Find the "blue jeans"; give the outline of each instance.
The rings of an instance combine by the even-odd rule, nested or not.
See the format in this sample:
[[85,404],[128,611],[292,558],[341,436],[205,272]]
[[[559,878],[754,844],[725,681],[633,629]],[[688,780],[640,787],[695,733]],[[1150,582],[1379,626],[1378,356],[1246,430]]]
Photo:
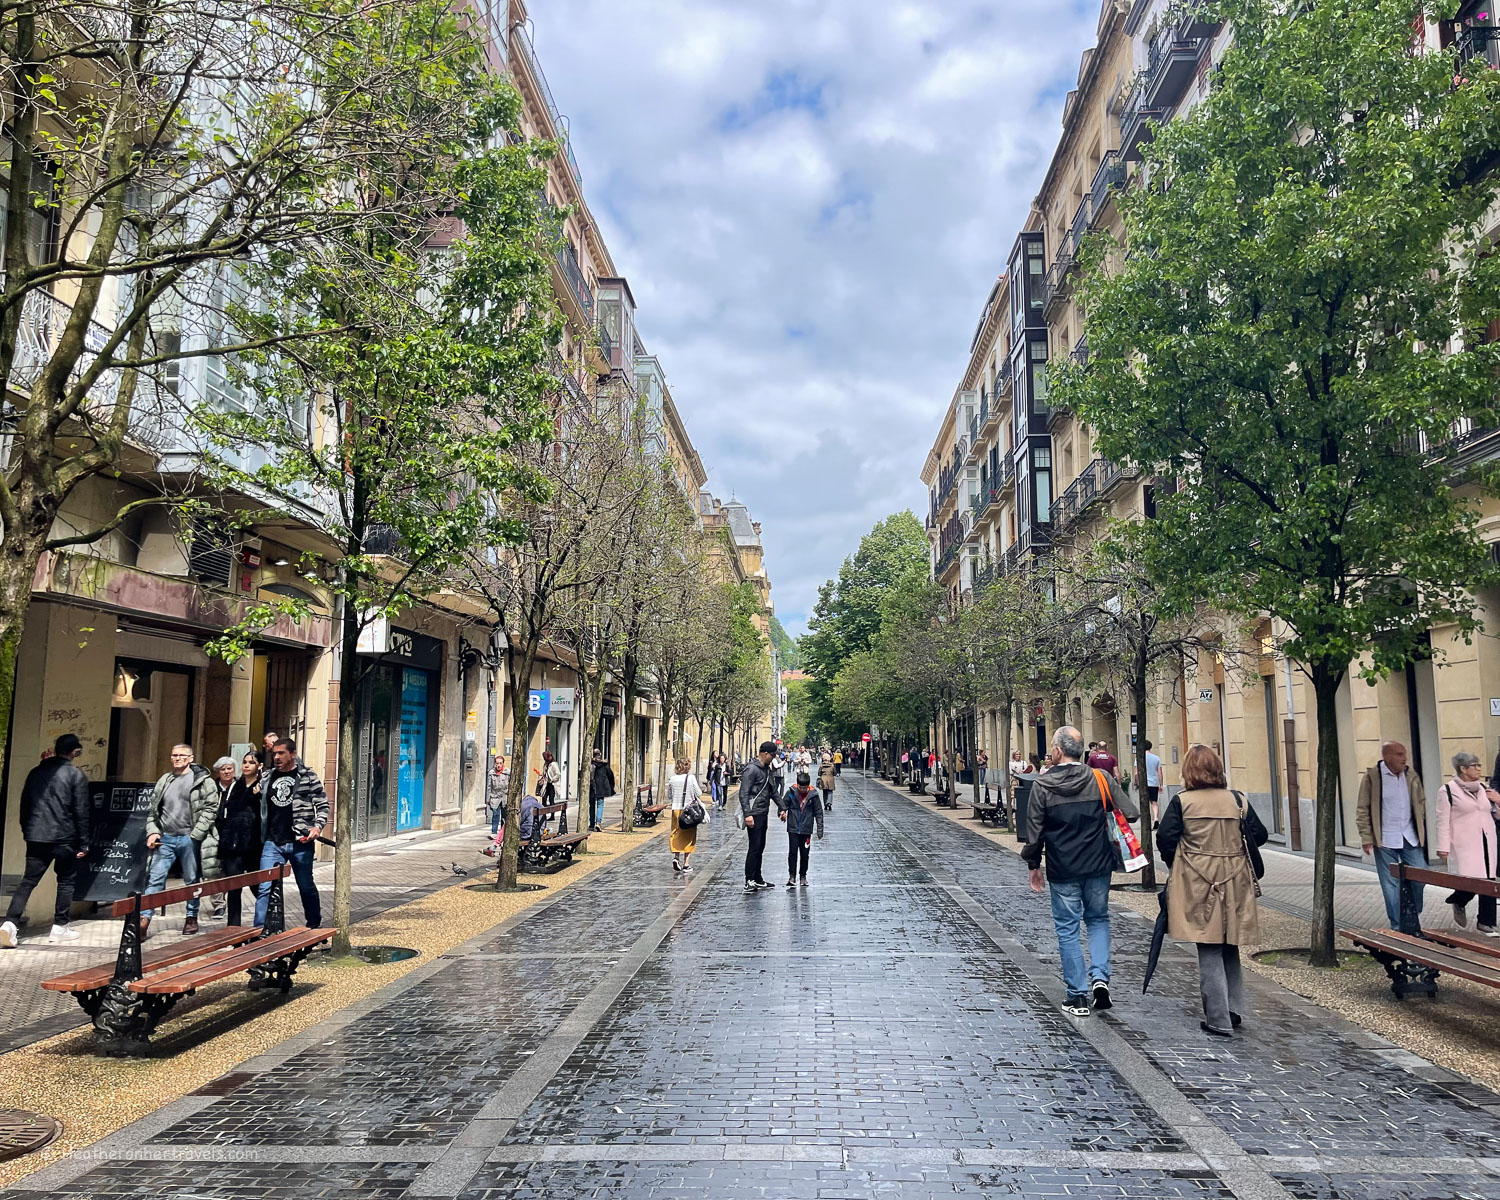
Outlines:
[[[1052,914],[1059,947],[1064,982],[1070,996],[1083,996],[1091,979],[1109,983],[1111,975],[1109,961],[1110,942],[1109,899],[1110,872],[1065,882],[1051,882],[1049,886]],[[1090,965],[1086,972],[1080,937],[1080,922],[1087,925]]]
[[[306,925],[311,928],[321,927],[321,908],[320,899],[313,877],[314,842],[294,842],[283,846],[267,840],[263,845],[259,869],[266,870],[290,862],[301,900]],[[268,881],[259,885],[254,920],[255,926],[264,928],[272,883]]]
[[[180,872],[184,885],[191,885],[200,882],[198,857],[195,843],[188,834],[161,834],[161,840],[152,857],[148,879],[147,892],[163,891],[170,870],[175,863],[180,863]],[[186,918],[197,919],[200,901],[193,899],[186,902]],[[143,919],[153,916],[153,909],[143,909],[140,915]]]
[[492,814],[491,832],[492,837],[498,835],[500,825],[503,819],[505,808],[505,801],[502,799],[500,803],[496,805]]
[[[1375,864],[1390,927],[1394,930],[1416,934],[1420,929],[1403,929],[1401,922],[1400,882],[1388,869],[1391,864],[1404,862],[1408,866],[1424,868],[1428,865],[1423,847],[1403,843],[1402,848],[1392,849],[1377,845],[1374,850]],[[1423,903],[1424,885],[1408,881],[1405,885],[1409,892],[1419,926]]]
[[590,804],[591,815],[589,824],[592,826],[602,826],[605,802],[605,797],[591,799]]

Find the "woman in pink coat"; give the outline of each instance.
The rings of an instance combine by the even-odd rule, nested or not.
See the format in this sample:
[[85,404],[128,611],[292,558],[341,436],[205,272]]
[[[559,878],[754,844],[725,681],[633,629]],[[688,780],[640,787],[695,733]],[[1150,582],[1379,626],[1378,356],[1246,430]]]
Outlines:
[[[1456,776],[1437,793],[1437,833],[1435,847],[1438,857],[1446,860],[1449,871],[1455,874],[1488,879],[1496,879],[1496,824],[1491,801],[1500,798],[1486,786],[1479,757],[1467,752],[1458,752],[1452,760]],[[1496,929],[1496,897],[1479,896],[1477,930],[1489,937],[1500,936]],[[1467,905],[1475,893],[1455,890],[1446,900],[1452,906],[1454,922],[1462,928],[1468,925]]]

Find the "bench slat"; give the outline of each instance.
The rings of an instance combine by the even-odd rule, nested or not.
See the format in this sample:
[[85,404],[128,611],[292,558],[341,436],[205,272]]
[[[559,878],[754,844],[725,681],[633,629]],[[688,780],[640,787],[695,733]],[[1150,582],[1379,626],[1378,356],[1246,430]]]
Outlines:
[[1410,882],[1447,888],[1458,891],[1468,891],[1477,895],[1500,898],[1500,880],[1466,876],[1425,868],[1413,867],[1398,863],[1388,864],[1388,869],[1393,876],[1403,877]]
[[575,844],[587,840],[589,833],[578,833],[559,837],[555,837],[542,840],[539,844],[544,847],[561,846]]
[[1469,938],[1447,931],[1423,930],[1424,934],[1428,939],[1489,958],[1500,959],[1500,944],[1488,939]]
[[[142,970],[145,975],[224,948],[238,945],[260,937],[260,927],[230,926],[223,930],[197,935],[142,955]],[[41,988],[61,992],[84,992],[107,986],[114,977],[115,965],[113,961],[43,981]]]
[[1363,930],[1340,930],[1341,935],[1358,944],[1377,949],[1408,961],[1435,968],[1471,981],[1500,988],[1500,965],[1484,960],[1464,950],[1443,946],[1430,941],[1391,931]]
[[188,964],[173,970],[158,973],[128,985],[131,991],[146,994],[167,994],[187,992],[329,939],[338,931],[332,928],[310,929],[303,927],[250,943],[205,962]]
[[202,882],[115,901],[110,910],[112,916],[122,917],[134,911],[138,900],[141,909],[158,910],[172,904],[206,896],[228,893],[240,887],[254,887],[262,883],[285,877],[290,871],[286,863],[276,867]]

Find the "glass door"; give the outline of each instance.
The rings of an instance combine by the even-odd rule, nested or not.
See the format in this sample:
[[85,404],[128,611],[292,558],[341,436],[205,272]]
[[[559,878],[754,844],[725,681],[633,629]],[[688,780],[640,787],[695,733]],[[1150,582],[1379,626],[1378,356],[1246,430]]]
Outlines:
[[397,793],[397,832],[403,832],[422,828],[424,823],[428,707],[428,672],[404,667],[402,671],[400,706],[399,760]]

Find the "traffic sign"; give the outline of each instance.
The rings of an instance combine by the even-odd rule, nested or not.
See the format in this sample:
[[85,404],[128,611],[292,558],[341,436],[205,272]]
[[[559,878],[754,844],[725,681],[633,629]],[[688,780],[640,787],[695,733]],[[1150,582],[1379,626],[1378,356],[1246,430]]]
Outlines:
[[867,743],[871,742],[871,735],[868,731],[862,735],[862,742]]

